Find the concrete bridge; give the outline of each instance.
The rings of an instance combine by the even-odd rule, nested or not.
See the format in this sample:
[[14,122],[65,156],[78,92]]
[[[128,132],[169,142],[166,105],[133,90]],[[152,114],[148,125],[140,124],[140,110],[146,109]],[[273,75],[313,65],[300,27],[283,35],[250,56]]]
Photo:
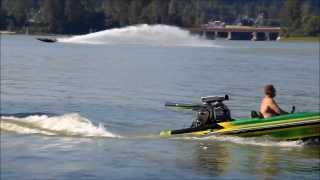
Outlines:
[[278,40],[280,37],[280,31],[281,31],[280,27],[262,27],[240,26],[229,26],[221,27],[201,26],[203,27],[189,28],[189,32],[202,35],[209,39],[221,38],[225,38],[229,40],[265,40],[269,41],[270,40]]

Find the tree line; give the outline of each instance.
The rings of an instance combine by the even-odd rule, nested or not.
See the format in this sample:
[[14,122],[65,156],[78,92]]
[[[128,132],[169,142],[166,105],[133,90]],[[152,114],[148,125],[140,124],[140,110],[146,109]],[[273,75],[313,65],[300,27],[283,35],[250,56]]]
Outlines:
[[232,24],[243,22],[253,21],[260,26],[282,26],[284,36],[317,36],[320,32],[320,0],[1,0],[0,25],[1,30],[24,31],[27,29],[31,32],[38,33],[73,34],[80,34],[117,27],[122,27],[137,24],[163,24],[174,25],[182,27],[195,27],[206,23],[211,20],[217,20]]

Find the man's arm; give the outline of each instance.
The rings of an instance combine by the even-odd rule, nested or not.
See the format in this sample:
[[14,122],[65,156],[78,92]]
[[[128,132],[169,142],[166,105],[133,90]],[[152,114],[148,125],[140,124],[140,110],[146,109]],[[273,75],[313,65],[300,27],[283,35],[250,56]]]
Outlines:
[[289,113],[285,111],[280,108],[276,102],[272,99],[270,99],[270,103],[269,106],[272,110],[278,114],[287,114]]

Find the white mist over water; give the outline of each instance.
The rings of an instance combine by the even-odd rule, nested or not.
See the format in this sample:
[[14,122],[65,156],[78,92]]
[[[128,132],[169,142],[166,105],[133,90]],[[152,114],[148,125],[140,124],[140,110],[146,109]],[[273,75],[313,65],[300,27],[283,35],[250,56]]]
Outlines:
[[69,136],[92,137],[120,137],[105,130],[105,128],[101,124],[97,127],[89,120],[83,117],[76,113],[64,114],[66,115],[48,117],[47,115],[33,115],[21,118],[11,116],[9,117],[1,117],[1,130],[13,132],[21,134],[39,134],[55,136]]
[[218,47],[212,41],[208,40],[197,35],[193,35],[188,31],[175,26],[163,25],[152,25],[142,24],[140,25],[130,26],[122,28],[118,28],[107,30],[97,32],[84,35],[75,36],[68,38],[59,38],[57,42],[70,43],[98,44],[138,44],[154,46],[176,46],[199,47]]

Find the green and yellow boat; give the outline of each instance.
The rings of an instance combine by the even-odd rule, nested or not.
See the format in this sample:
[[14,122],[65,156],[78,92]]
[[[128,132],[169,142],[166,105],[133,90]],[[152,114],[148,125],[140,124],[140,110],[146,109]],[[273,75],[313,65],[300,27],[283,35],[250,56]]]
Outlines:
[[224,97],[206,97],[202,98],[203,104],[199,105],[187,104],[167,103],[166,106],[181,107],[196,110],[198,115],[191,127],[182,129],[172,130],[164,130],[160,132],[160,137],[168,137],[174,135],[208,136],[217,135],[228,135],[244,137],[250,137],[267,136],[277,140],[304,140],[312,138],[320,138],[320,112],[303,112],[287,114],[268,118],[264,118],[258,117],[237,119],[235,120],[230,117],[230,113],[227,107],[221,102],[228,99],[227,95]]

